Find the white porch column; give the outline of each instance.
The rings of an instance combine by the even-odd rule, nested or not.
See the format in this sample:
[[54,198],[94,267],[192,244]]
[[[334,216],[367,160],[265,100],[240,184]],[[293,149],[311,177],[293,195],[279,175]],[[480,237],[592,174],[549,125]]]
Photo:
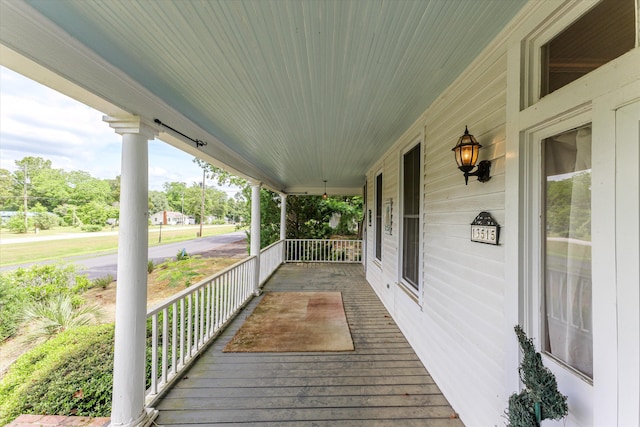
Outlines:
[[252,195],[251,204],[251,233],[250,256],[256,256],[256,265],[254,281],[254,292],[257,296],[260,292],[259,288],[260,266],[260,248],[261,244],[260,231],[260,196],[261,182],[251,182]]
[[280,228],[280,240],[285,240],[286,238],[286,201],[287,195],[285,194],[280,194],[281,204]]
[[287,195],[280,192],[281,206],[280,229],[280,240],[283,241],[282,248],[282,262],[285,263],[286,261],[286,255],[287,251],[286,244],[286,201]]
[[138,116],[106,117],[102,118],[122,137],[121,181],[119,235],[117,266],[116,310],[112,407],[111,426],[136,426],[146,424],[149,420],[145,407],[145,358],[148,241],[148,141],[153,139],[157,133],[154,126],[143,122]]

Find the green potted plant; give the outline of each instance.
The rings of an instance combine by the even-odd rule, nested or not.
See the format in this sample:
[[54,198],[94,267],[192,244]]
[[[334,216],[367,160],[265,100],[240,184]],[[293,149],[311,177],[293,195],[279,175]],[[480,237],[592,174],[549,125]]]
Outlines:
[[528,338],[520,326],[516,325],[514,329],[523,353],[523,358],[519,370],[520,378],[526,388],[519,393],[515,393],[510,396],[508,409],[506,413],[509,427],[539,427],[542,420],[547,419],[559,420],[568,414],[567,397],[561,394],[558,390],[556,378],[550,370],[543,365],[541,354],[535,350],[532,339]]

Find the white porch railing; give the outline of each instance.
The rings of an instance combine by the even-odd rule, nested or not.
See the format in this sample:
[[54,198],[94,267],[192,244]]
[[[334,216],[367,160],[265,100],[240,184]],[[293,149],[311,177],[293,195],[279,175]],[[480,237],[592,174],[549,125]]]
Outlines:
[[362,262],[362,240],[312,239],[286,239],[286,262],[319,262],[342,263],[357,263]]
[[285,241],[280,240],[261,250],[260,255],[260,273],[259,284],[261,287],[283,262],[283,252]]
[[[170,299],[155,307],[147,313],[148,328],[147,351],[151,353],[151,364],[147,367],[148,387],[146,393],[147,405],[151,405],[157,396],[171,384],[174,380],[234,316],[253,295],[254,287],[255,270],[258,266],[256,257],[249,257],[202,281],[180,292]],[[362,262],[362,240],[335,240],[289,239],[276,242],[261,251],[260,258],[259,283],[261,287],[284,261],[293,262],[330,262],[351,263]]]
[[240,309],[252,297],[254,273],[257,266],[256,257],[249,257],[202,281],[186,289],[147,313],[148,328],[151,323],[151,335],[147,339],[147,351],[151,351],[151,363],[146,372],[151,374],[146,395],[147,404],[151,403],[158,394],[163,391],[180,372],[187,367],[190,361],[194,359],[217,333]]

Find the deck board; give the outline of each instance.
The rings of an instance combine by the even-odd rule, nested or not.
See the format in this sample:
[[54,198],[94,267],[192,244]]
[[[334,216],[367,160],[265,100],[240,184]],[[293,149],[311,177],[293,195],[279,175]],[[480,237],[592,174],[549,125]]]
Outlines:
[[409,426],[458,427],[462,424],[386,310],[364,279],[361,266],[316,264],[296,265],[287,264],[281,267],[265,286],[265,291],[340,291],[356,351],[344,352],[281,353],[221,353],[224,347],[261,300],[255,297],[247,306],[156,406],[160,413],[155,423],[162,426],[223,426],[227,425],[290,426],[385,426],[394,425]]

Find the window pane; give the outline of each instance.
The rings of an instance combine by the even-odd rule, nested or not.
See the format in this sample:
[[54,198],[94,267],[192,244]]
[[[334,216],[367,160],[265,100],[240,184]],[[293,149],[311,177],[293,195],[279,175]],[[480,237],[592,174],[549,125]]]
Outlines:
[[381,260],[382,238],[382,174],[380,174],[376,177],[375,194],[376,217],[375,220],[375,257],[379,260]]
[[545,304],[544,308],[545,350],[568,365],[592,378],[593,368],[592,311],[591,226],[591,125],[562,134],[544,140],[545,196],[545,232],[546,236],[545,259]]
[[635,7],[634,0],[604,0],[597,5],[548,43],[542,49],[542,78],[541,97],[546,95],[566,85],[634,48],[636,37]]
[[404,213],[408,215],[418,214],[419,210],[419,187],[420,151],[420,146],[418,145],[410,151],[404,156],[404,163],[403,167],[404,175],[404,193]]
[[404,218],[403,235],[403,278],[412,286],[416,289],[418,289],[418,279],[419,265],[418,261],[419,249],[419,218]]
[[402,263],[402,277],[412,286],[417,289],[419,288],[418,280],[419,268],[419,245],[420,241],[419,228],[420,186],[420,176],[421,172],[420,163],[420,145],[418,145],[404,155],[403,162],[403,208]]

